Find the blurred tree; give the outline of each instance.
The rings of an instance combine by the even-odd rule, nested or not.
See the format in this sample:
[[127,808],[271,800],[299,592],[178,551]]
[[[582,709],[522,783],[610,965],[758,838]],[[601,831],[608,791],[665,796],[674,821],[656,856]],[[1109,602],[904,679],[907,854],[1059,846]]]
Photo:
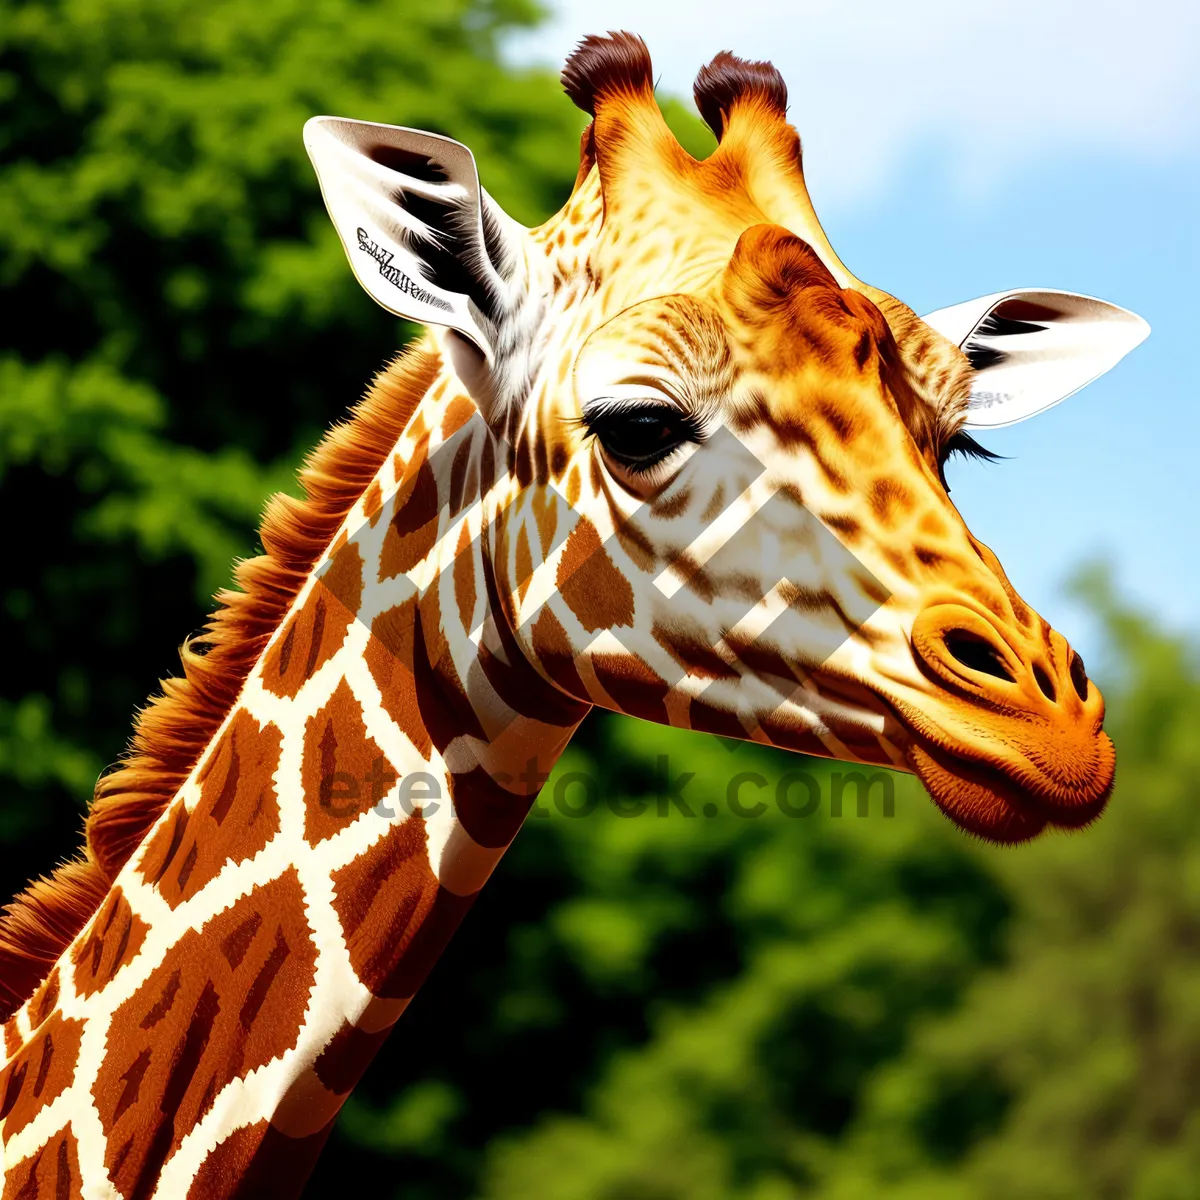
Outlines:
[[[562,981],[552,991],[528,989],[527,1012],[568,999],[570,1012],[553,1016],[571,1042],[551,1055],[552,1068],[580,1079],[579,1102],[490,1147],[477,1194],[492,1200],[544,1195],[569,1200],[693,1200],[806,1196],[822,1177],[825,1162],[856,1117],[873,1073],[905,1047],[914,1021],[948,1009],[984,963],[998,961],[1008,906],[1002,893],[912,780],[897,780],[896,816],[885,817],[878,792],[865,819],[848,803],[839,820],[830,813],[834,765],[811,763],[748,746],[732,751],[712,739],[608,719],[602,751],[594,760],[572,751],[561,769],[603,778],[603,761],[623,764],[607,792],[648,805],[644,815],[628,820],[602,808],[587,819],[568,820],[542,793],[551,818],[526,826],[509,873],[525,875],[530,854],[565,864],[571,891],[551,896],[536,927],[518,926],[509,936],[507,972],[495,982],[499,1007],[509,1006],[520,949],[569,964],[570,971],[536,972]],[[696,773],[685,794],[693,815],[658,816],[663,768]],[[822,801],[807,820],[783,815],[775,798],[791,777],[793,805],[808,798],[793,774],[800,768],[815,781]],[[730,812],[728,782],[745,772],[759,773],[767,787],[744,786],[744,803],[765,799],[766,811],[751,819]],[[546,1034],[533,1024],[516,1052],[537,1063]]]

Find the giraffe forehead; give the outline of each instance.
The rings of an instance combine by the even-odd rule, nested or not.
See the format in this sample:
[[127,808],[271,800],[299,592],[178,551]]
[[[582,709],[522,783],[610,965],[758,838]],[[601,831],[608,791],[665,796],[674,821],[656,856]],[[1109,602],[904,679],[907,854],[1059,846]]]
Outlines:
[[749,202],[739,174],[727,163],[710,177],[673,178],[616,211],[587,201],[588,190],[600,188],[594,173],[567,208],[592,224],[575,260],[575,286],[559,295],[571,317],[561,325],[559,369],[551,373],[530,434],[550,442],[550,458],[564,471],[578,442],[574,432],[547,419],[611,392],[612,385],[653,384],[714,415],[724,412],[734,430],[764,423],[786,445],[810,436],[814,413],[838,445],[887,430],[884,439],[895,453],[897,440],[907,443],[895,461],[932,463],[936,453],[937,397],[915,379],[882,310],[857,288],[843,287],[818,249],[785,227],[770,222]]
[[625,366],[643,366],[681,373],[717,367],[730,361],[730,349],[725,325],[717,308],[702,295],[659,294],[623,309],[592,332],[585,343],[586,354],[581,354],[577,374],[594,362],[608,361]]
[[[693,408],[728,411],[772,423],[786,423],[817,402],[851,411],[860,406],[880,407],[885,391],[881,376],[880,340],[889,336],[879,312],[855,294],[845,298],[837,287],[818,286],[796,287],[767,281],[752,303],[730,296],[740,285],[727,281],[740,270],[736,262],[718,279],[697,293],[656,296],[625,308],[590,332],[576,358],[573,374],[578,400],[608,395],[613,386],[656,384]],[[895,406],[883,402],[883,412],[895,417]],[[859,305],[872,310],[860,316]]]
[[[861,295],[843,293],[816,250],[784,228],[770,224],[737,187],[726,194],[674,182],[640,192],[638,202],[617,212],[575,200],[535,235],[556,267],[558,304],[575,317],[563,326],[568,352],[588,341],[603,341],[607,349],[651,360],[681,340],[719,341],[710,332],[727,323],[739,326],[751,349],[758,344],[774,359],[797,342],[797,329],[807,328],[829,341],[835,337],[874,340],[888,336],[887,324],[877,309]],[[564,235],[574,216],[589,227],[581,242]],[[850,356],[855,348],[848,341],[839,351]]]
[[613,189],[602,190],[599,172],[594,166],[563,209],[532,234],[561,280],[585,278],[593,301],[599,299],[607,316],[655,295],[699,290],[725,268],[743,230],[764,218],[741,186],[732,186],[724,171],[722,187],[710,179],[702,186],[701,163],[686,169],[659,167],[653,179],[618,201]]

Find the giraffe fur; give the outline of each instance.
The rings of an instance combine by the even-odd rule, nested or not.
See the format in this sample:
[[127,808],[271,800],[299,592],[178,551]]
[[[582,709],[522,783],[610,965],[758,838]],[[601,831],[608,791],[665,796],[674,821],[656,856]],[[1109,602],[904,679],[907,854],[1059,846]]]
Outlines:
[[[696,97],[720,144],[700,163],[675,143],[654,101],[648,53],[632,34],[586,40],[563,74],[568,94],[589,113],[575,189],[561,211],[534,231],[516,226],[478,186],[466,148],[408,130],[329,119],[313,131],[325,195],[361,281],[395,312],[444,297],[442,323],[380,375],[348,423],[334,429],[301,473],[307,499],[271,501],[261,530],[265,556],[244,563],[206,631],[182,649],[184,673],[140,714],[130,755],[98,785],[81,858],[18,899],[0,924],[6,1062],[0,1072],[4,1196],[209,1197],[297,1194],[347,1096],[483,888],[580,720],[596,705],[661,723],[916,773],[944,813],[969,832],[1003,843],[1089,823],[1106,805],[1114,769],[1100,695],[1066,641],[1026,604],[950,502],[941,468],[982,374],[958,342],[847,270],[824,237],[804,184],[799,139],[785,119],[786,89],[773,68],[722,55],[700,73]],[[439,230],[399,213],[392,245],[374,228],[358,238],[357,196],[376,214],[407,189],[451,213]],[[648,419],[684,434],[644,466],[620,447]],[[446,156],[448,181],[386,175],[413,154],[371,155],[379,145]],[[350,162],[353,188],[327,176]]]

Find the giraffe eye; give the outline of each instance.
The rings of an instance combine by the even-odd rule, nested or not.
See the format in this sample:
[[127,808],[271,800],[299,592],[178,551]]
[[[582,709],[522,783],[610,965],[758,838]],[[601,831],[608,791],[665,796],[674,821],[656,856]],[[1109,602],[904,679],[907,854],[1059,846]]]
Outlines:
[[661,462],[682,445],[701,441],[700,423],[696,418],[670,404],[651,403],[647,404],[625,404],[602,408],[583,415],[583,423],[590,434],[596,437],[606,454],[619,465],[632,472],[646,472]]

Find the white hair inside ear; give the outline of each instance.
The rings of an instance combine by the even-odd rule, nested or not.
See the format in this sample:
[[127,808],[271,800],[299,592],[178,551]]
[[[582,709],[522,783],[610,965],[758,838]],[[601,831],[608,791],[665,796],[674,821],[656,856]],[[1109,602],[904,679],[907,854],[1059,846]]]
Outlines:
[[536,371],[537,329],[544,307],[544,281],[531,279],[525,244],[529,232],[505,214],[480,185],[474,158],[467,146],[435,133],[323,115],[306,122],[303,139],[316,171],[325,203],[358,282],[377,303],[399,317],[446,330],[442,345],[487,419],[501,416],[505,405],[520,395]]
[[1048,289],[1013,289],[933,312],[923,318],[926,323],[962,348],[976,370],[965,428],[995,428],[1022,421],[1058,403],[1109,370],[1146,338],[1151,328],[1141,317],[1116,305],[1084,295]]

